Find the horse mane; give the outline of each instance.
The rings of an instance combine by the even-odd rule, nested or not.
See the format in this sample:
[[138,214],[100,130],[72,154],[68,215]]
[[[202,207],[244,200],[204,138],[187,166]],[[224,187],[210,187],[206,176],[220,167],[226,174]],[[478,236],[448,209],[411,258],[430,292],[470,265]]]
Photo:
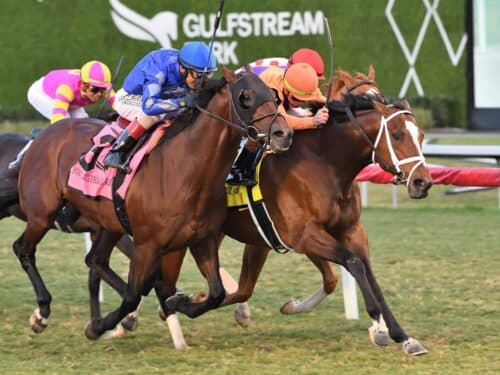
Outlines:
[[[349,120],[346,110],[348,107],[354,113],[358,111],[365,111],[374,109],[372,101],[376,101],[385,105],[394,107],[401,110],[410,110],[409,106],[405,100],[399,99],[394,100],[386,97],[380,94],[353,94],[349,93],[343,95],[341,100],[329,100],[326,105],[329,110],[330,118],[335,122],[341,123]],[[314,113],[325,105],[320,103],[316,103],[311,106],[312,113]]]

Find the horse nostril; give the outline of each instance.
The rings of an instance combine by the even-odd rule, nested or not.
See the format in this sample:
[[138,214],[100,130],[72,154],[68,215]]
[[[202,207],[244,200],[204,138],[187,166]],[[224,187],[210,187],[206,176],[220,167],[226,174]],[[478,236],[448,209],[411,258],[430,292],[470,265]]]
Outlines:
[[272,136],[276,138],[282,138],[284,136],[284,132],[281,130],[277,130],[272,132]]
[[422,179],[419,178],[415,179],[414,178],[413,184],[415,188],[421,191],[426,191],[430,189],[432,185],[432,181],[427,181],[426,179]]

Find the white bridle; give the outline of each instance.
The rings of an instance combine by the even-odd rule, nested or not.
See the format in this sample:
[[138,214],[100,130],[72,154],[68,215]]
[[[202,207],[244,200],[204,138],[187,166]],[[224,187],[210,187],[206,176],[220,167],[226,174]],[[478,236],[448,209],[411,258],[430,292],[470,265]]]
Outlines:
[[[396,176],[402,176],[402,180],[399,182],[405,182],[407,185],[416,169],[421,165],[426,165],[421,146],[419,144],[416,131],[412,131],[411,127],[416,128],[415,123],[408,121],[406,121],[407,128],[410,133],[418,151],[418,155],[399,160],[393,148],[388,128],[388,124],[390,120],[400,115],[405,114],[413,115],[409,110],[401,110],[391,114],[391,115],[387,117],[381,116],[380,127],[375,141],[373,146],[372,155],[372,162],[377,164],[375,160],[376,155],[375,151],[384,133],[391,160],[396,172]],[[404,173],[399,166],[409,163],[415,163],[407,177],[403,175]]]

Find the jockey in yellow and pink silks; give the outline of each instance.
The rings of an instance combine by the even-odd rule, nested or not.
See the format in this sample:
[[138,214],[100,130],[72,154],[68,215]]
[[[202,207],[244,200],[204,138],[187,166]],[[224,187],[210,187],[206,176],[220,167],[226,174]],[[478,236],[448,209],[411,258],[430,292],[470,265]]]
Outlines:
[[83,107],[93,104],[101,99],[107,98],[108,103],[114,108],[115,93],[112,89],[111,78],[111,73],[108,67],[104,63],[94,60],[83,65],[81,69],[65,69],[53,70],[32,84],[28,92],[28,100],[33,107],[41,114],[49,120],[51,124],[65,118],[84,118],[89,116]]
[[[41,115],[50,120],[50,125],[65,118],[85,118],[89,117],[87,113],[83,107],[93,104],[99,100],[106,98],[108,102],[114,110],[115,93],[112,88],[111,79],[111,73],[108,67],[100,61],[92,60],[83,65],[81,69],[66,69],[52,70],[32,84],[27,93],[28,101]],[[32,143],[31,139],[18,154],[15,160],[9,164],[9,169],[14,170],[18,169],[24,154]]]

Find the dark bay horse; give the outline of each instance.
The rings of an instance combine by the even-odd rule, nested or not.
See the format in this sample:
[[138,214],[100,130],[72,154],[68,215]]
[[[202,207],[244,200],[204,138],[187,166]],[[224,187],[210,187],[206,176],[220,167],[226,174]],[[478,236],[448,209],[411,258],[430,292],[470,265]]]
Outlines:
[[[358,112],[353,120],[338,112],[338,108],[330,108],[333,114],[322,129],[296,132],[292,147],[284,154],[266,157],[260,172],[261,189],[270,215],[284,243],[298,253],[305,254],[323,273],[324,285],[333,289],[337,280],[332,278],[328,261],[343,265],[358,282],[367,311],[373,322],[369,332],[373,343],[386,345],[387,332],[394,341],[402,343],[404,352],[410,355],[424,354],[426,350],[416,339],[409,337],[398,323],[387,304],[370,266],[368,242],[366,232],[360,221],[361,206],[358,185],[353,181],[361,169],[373,161],[378,163],[386,170],[396,175],[399,182],[405,184],[411,197],[417,199],[425,198],[432,183],[421,149],[423,134],[418,127],[407,103],[403,107],[383,104],[376,100],[370,100],[371,109]],[[255,227],[248,211],[230,209],[223,230],[225,234],[246,244],[237,292],[227,294],[221,306],[247,301],[250,297],[268,254],[269,248]],[[190,300],[187,296],[179,295],[169,299],[168,307],[185,313],[184,305]],[[364,107],[353,97],[349,97],[356,107]],[[169,273],[166,264],[161,273]]]
[[[248,73],[239,78],[231,71],[223,68],[223,78],[208,81],[200,94],[200,102],[204,107],[180,116],[175,123],[189,125],[175,136],[161,143],[142,163],[131,185],[125,201],[125,206],[134,240],[134,250],[131,258],[128,281],[121,305],[102,319],[92,319],[86,329],[87,337],[93,339],[113,328],[129,313],[136,309],[142,295],[151,289],[157,263],[169,261],[170,254],[189,246],[199,268],[207,278],[209,286],[209,297],[202,303],[196,305],[192,313],[198,315],[219,305],[225,297],[218,270],[217,237],[226,214],[224,182],[235,156],[241,134],[252,135],[274,152],[282,152],[290,146],[293,133],[277,110],[275,97],[270,89],[255,75]],[[83,152],[90,148],[92,138],[100,128],[94,121],[83,119],[62,121],[50,127],[37,137],[25,155],[19,177],[19,193],[21,206],[27,217],[27,228],[13,246],[35,289],[41,319],[48,319],[50,312],[50,296],[36,268],[35,261],[36,246],[48,230],[58,209],[66,202],[70,202],[85,217],[103,227],[87,258],[100,257],[100,247],[108,248],[110,243],[115,244],[125,231],[119,221],[112,202],[108,200],[93,200],[66,186],[69,170]],[[158,291],[164,302],[170,291]]]

